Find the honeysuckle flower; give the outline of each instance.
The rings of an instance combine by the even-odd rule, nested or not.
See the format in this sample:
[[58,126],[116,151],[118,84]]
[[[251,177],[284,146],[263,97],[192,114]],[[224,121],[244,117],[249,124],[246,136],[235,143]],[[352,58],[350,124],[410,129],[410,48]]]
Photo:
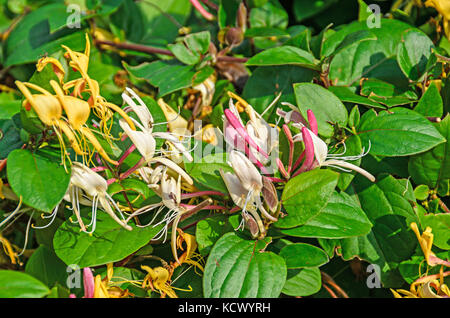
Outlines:
[[[92,207],[92,218],[91,222],[87,227],[92,226],[90,233],[94,232],[96,225],[96,218],[98,205],[120,225],[127,230],[132,230],[131,226],[127,224],[122,216],[122,220],[117,216],[115,210],[121,215],[123,214],[114,200],[107,192],[108,185],[106,180],[101,176],[86,166],[75,161],[72,166],[72,173],[69,188],[69,200],[72,204],[72,207],[80,225],[82,231],[87,232],[86,228],[81,219],[79,211],[79,203],[83,202],[86,206],[88,201]],[[79,193],[81,189],[83,193]]]
[[215,75],[213,74],[204,81],[201,83],[197,85],[192,87],[193,90],[198,91],[199,91],[202,97],[202,106],[205,107],[211,105],[212,101],[215,91]]
[[148,273],[144,279],[142,286],[144,288],[151,288],[154,292],[155,288],[161,295],[161,297],[165,297],[166,295],[171,298],[178,298],[175,292],[169,283],[171,275],[167,269],[163,267],[159,267],[151,268],[148,266],[143,265],[140,267]]
[[431,251],[433,243],[434,237],[431,227],[426,227],[425,231],[421,235],[416,223],[414,222],[410,224],[410,226],[416,236],[420,246],[424,254],[427,264],[431,266],[442,265],[450,267],[450,262],[443,260],[439,258]]
[[356,171],[373,182],[375,181],[375,177],[364,169],[346,161],[352,161],[360,159],[368,153],[363,150],[361,154],[353,156],[346,156],[333,154],[329,154],[327,145],[318,135],[318,131],[317,122],[314,115],[311,110],[308,110],[308,119],[311,130],[300,123],[293,124],[302,130],[301,132],[293,137],[293,141],[303,141],[305,145],[304,160],[301,168],[292,176],[295,176],[299,173],[319,167],[327,166],[336,168],[347,172],[350,170]]
[[266,233],[262,220],[256,210],[261,210],[263,217],[275,223],[277,219],[268,213],[265,209],[261,200],[261,194],[263,187],[263,178],[257,169],[249,159],[245,155],[240,152],[233,150],[230,154],[230,159],[229,164],[233,169],[234,173],[228,172],[220,171],[221,175],[233,201],[236,205],[242,209],[242,214],[246,216],[248,211],[258,224],[260,234],[262,235]]
[[443,18],[443,22],[444,30],[446,35],[450,40],[450,2],[447,0],[427,0],[424,4],[428,7],[434,7],[439,13]]
[[444,277],[450,276],[450,271],[444,272],[441,270],[439,274],[430,275],[422,277],[413,282],[410,286],[410,290],[401,289],[393,290],[395,289],[390,289],[393,294],[395,298],[450,298],[450,290],[448,286],[444,283]]
[[[256,163],[261,169],[269,160],[269,154],[278,146],[278,129],[268,124],[253,108],[253,107],[240,97],[231,92],[227,92],[230,97],[229,108],[224,111],[225,116],[224,120],[225,140],[235,148],[247,154],[252,162]],[[240,105],[250,118],[244,126],[244,124],[239,114],[239,110],[237,105]],[[238,101],[236,105],[233,102],[233,98]],[[272,103],[267,109],[268,109],[276,103]]]
[[[179,250],[183,251],[182,255],[178,256],[179,262],[173,263],[173,268],[174,268],[184,263],[192,265],[199,269],[203,272],[204,268],[202,264],[203,259],[200,254],[195,252],[198,246],[195,236],[189,234],[184,232],[178,228],[177,230],[179,235],[176,241],[176,245]],[[184,252],[183,244],[184,242],[186,245],[186,249]]]

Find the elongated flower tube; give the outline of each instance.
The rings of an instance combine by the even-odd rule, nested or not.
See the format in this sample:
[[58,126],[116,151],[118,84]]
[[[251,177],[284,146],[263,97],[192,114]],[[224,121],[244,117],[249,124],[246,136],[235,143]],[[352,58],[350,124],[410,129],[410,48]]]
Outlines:
[[58,78],[60,83],[63,84],[65,73],[65,71],[60,62],[56,59],[52,57],[43,57],[38,60],[38,61],[36,65],[36,71],[41,72],[49,63],[52,67],[53,71]]
[[[120,214],[122,213],[120,209],[109,194],[107,192],[108,185],[105,179],[95,172],[86,166],[75,161],[72,166],[72,174],[70,182],[71,192],[72,190],[71,202],[74,210],[77,211],[79,208],[80,198],[88,198],[92,204],[92,220],[90,225],[92,225],[91,233],[95,230],[97,209],[99,203],[105,212],[113,218],[119,225],[128,230],[132,230],[131,226],[128,225],[116,215],[114,209]],[[80,194],[79,190],[82,190],[86,196],[85,197]],[[79,210],[77,213],[77,218],[79,218]]]

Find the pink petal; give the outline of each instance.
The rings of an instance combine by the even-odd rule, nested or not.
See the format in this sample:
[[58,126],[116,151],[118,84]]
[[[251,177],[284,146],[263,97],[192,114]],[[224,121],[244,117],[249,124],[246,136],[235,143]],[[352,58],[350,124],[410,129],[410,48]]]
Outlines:
[[94,277],[92,271],[89,267],[85,267],[87,268],[83,268],[83,273],[84,293],[84,298],[93,298],[94,294],[94,285],[95,287],[94,281]]
[[309,133],[307,128],[306,127],[302,127],[302,135],[305,146],[305,159],[301,167],[300,168],[293,176],[295,176],[305,171],[310,170],[312,165],[314,161],[314,146],[311,135]]
[[316,135],[318,135],[318,126],[316,118],[312,110],[308,109],[307,111],[307,115],[310,128],[312,132]]

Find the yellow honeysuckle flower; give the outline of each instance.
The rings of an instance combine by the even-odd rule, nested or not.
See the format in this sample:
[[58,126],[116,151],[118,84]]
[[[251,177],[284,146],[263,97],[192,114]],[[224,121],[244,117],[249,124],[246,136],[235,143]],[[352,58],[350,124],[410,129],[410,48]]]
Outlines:
[[[44,89],[32,83],[23,83],[19,81],[15,81],[16,85],[25,97],[22,105],[28,110],[33,109],[36,113],[41,121],[46,125],[53,128],[57,135],[64,153],[65,155],[65,144],[59,131],[62,131],[66,136],[75,152],[80,155],[85,155],[85,154],[80,147],[77,139],[71,128],[65,121],[61,120],[62,116],[62,108],[60,102],[57,97],[54,96]],[[42,94],[31,94],[28,87],[41,93]]]
[[110,127],[108,127],[107,122],[113,115],[112,111],[118,112],[126,121],[128,123],[132,130],[136,130],[134,124],[127,114],[118,106],[108,102],[101,96],[98,82],[92,79],[88,74],[88,70],[90,54],[90,43],[88,35],[86,33],[86,45],[84,53],[74,51],[63,45],[62,46],[66,51],[65,57],[69,59],[69,65],[75,70],[80,72],[82,78],[71,81],[63,85],[63,89],[67,91],[67,90],[74,87],[73,96],[80,96],[82,91],[86,91],[90,93],[91,96],[88,101],[94,109],[94,113],[101,119],[101,126],[107,138],[110,134]]
[[[57,134],[63,151],[63,156],[65,153],[65,146],[61,135],[58,131],[59,128],[66,136],[75,152],[83,157],[83,161],[88,153],[81,148],[87,148],[87,146],[81,147],[78,136],[74,133],[76,131],[80,132],[82,138],[87,138],[97,152],[110,163],[117,165],[116,161],[110,158],[90,129],[85,125],[90,113],[90,108],[88,103],[82,100],[72,96],[66,96],[56,81],[50,80],[51,87],[56,91],[56,96],[51,94],[46,90],[32,83],[23,83],[16,80],[16,84],[25,97],[24,106],[28,110],[28,104],[32,106],[39,118],[44,124],[53,128]],[[37,95],[30,92],[28,87],[41,93]],[[68,125],[65,119],[62,115],[63,109],[67,116]]]
[[168,296],[171,298],[178,298],[175,292],[168,282],[170,280],[171,274],[166,268],[162,267],[151,268],[148,266],[143,265],[140,267],[148,273],[144,279],[142,286],[144,289],[149,287],[153,290],[157,290],[160,294],[161,292],[161,297]]
[[443,17],[443,21],[444,31],[448,39],[449,38],[450,40],[450,1],[446,0],[427,0],[424,4],[428,7],[434,7],[439,13]]
[[166,103],[165,104],[164,100],[161,98],[156,101],[164,113],[165,116],[168,123],[168,127],[170,132],[179,134],[180,135],[184,135],[187,130],[188,124],[188,122],[181,116],[171,107]]
[[437,265],[441,265],[450,266],[450,262],[441,259],[436,256],[431,250],[433,243],[434,235],[432,234],[432,230],[429,226],[425,230],[421,235],[417,225],[414,221],[410,226],[417,238],[421,248],[423,252],[428,265],[433,266]]
[[51,64],[54,73],[55,73],[59,80],[61,84],[64,82],[65,71],[63,67],[60,62],[56,59],[52,57],[43,57],[38,60],[38,61],[36,65],[37,72],[41,72],[48,64]]
[[125,298],[132,295],[128,290],[124,290],[117,286],[110,286],[113,284],[111,281],[113,277],[113,263],[107,263],[107,273],[106,277],[102,280],[100,275],[97,275],[94,280],[94,293],[93,298]]
[[[198,268],[202,271],[204,271],[203,263],[203,259],[200,254],[195,252],[198,246],[196,242],[195,236],[189,234],[182,231],[181,229],[177,228],[179,235],[177,238],[177,248],[184,252],[182,255],[178,257],[179,263],[175,262],[172,267],[174,268],[184,263],[192,265]],[[186,243],[186,250],[184,251],[183,242]]]

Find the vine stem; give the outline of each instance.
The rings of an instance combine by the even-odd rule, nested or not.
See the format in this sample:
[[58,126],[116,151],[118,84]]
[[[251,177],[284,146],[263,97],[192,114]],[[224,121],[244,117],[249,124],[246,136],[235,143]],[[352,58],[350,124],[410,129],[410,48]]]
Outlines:
[[[121,49],[131,50],[133,51],[151,54],[158,54],[170,56],[174,56],[174,54],[169,50],[137,44],[118,42],[103,40],[95,40],[96,45],[106,45],[114,47]],[[248,61],[248,58],[243,58],[228,56],[217,56],[217,62],[227,62],[244,63]]]

